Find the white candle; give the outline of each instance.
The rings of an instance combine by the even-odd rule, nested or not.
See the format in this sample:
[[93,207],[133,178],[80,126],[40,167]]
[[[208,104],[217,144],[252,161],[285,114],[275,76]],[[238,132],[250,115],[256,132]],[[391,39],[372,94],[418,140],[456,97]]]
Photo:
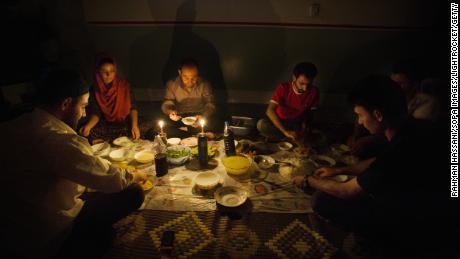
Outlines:
[[200,123],[202,131],[200,132],[204,133],[204,126],[205,122],[202,118],[200,121]]
[[159,122],[160,129],[160,133],[163,134],[163,127],[164,123],[161,119]]

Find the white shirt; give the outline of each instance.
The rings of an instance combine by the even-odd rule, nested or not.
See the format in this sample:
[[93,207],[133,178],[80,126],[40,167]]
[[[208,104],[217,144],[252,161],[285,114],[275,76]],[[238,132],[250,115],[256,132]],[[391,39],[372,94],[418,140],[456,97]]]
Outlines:
[[4,207],[0,221],[1,237],[0,242],[6,242],[8,247],[22,255],[36,258],[52,256],[57,250],[71,230],[73,221],[80,211],[84,203],[79,197],[87,187],[103,192],[118,192],[130,184],[132,180],[132,175],[124,170],[112,167],[108,161],[93,155],[91,148],[86,138],[80,136],[69,126],[46,111],[39,109],[33,111],[9,122],[0,124],[0,135],[3,139],[0,154],[1,167],[0,184],[0,204]]

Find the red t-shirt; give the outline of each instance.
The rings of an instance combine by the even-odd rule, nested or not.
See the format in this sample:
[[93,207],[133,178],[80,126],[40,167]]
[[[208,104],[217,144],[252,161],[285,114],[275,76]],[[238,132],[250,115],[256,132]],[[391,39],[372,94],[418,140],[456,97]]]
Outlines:
[[285,82],[287,83],[282,83],[277,86],[274,94],[272,97],[271,101],[277,103],[278,105],[275,111],[279,118],[283,120],[292,121],[300,119],[300,116],[304,115],[307,110],[316,109],[319,103],[319,90],[314,86],[309,86],[306,92],[301,94],[295,93],[293,88],[291,82]]

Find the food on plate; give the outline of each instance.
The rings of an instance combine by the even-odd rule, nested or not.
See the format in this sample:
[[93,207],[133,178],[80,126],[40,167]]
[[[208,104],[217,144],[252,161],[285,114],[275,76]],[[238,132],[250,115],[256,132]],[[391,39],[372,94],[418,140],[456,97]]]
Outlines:
[[152,181],[148,180],[146,180],[142,185],[143,190],[146,191],[151,189],[152,187],[153,189],[153,185]]
[[[217,150],[217,147],[213,146],[208,146],[208,156],[210,157],[214,156]],[[198,147],[193,147],[191,150],[192,155],[198,155]]]
[[185,125],[192,125],[194,122],[195,124],[196,118],[195,116],[191,116],[187,117],[182,118],[181,122],[182,121]]
[[198,139],[195,137],[190,137],[188,138],[182,139],[180,143],[183,145],[190,147],[197,146],[198,144]]
[[189,154],[189,151],[185,149],[176,150],[168,149],[167,152],[167,156],[171,158],[179,158],[190,155]]

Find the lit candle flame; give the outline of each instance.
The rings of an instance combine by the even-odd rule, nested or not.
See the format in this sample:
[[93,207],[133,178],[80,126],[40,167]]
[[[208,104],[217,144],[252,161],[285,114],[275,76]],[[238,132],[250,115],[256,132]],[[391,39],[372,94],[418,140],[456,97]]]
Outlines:
[[160,133],[163,133],[163,129],[164,123],[161,119],[159,122],[160,129]]
[[202,130],[201,132],[204,133],[204,130],[205,120],[201,119],[199,123],[200,123]]

